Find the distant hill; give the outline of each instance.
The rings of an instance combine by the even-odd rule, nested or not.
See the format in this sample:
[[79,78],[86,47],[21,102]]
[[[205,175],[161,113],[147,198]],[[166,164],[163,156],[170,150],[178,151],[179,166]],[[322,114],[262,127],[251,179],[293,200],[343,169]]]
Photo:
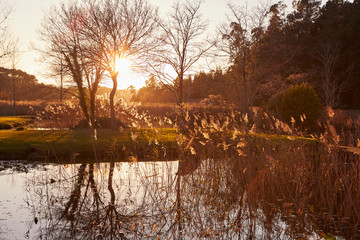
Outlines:
[[[18,69],[13,69],[15,70],[0,67],[0,100],[12,100],[14,92],[14,81],[15,83],[15,95],[17,101],[25,101],[44,100],[55,101],[59,100],[60,96],[60,89],[55,86],[51,85],[47,85],[42,83],[39,83],[37,78],[33,75],[31,75],[23,71]],[[71,98],[71,94],[64,92],[64,99]]]
[[[37,100],[54,101],[59,101],[60,97],[60,88],[53,85],[48,85],[43,83],[39,83],[37,78],[35,76],[18,69],[13,69],[15,70],[0,67],[0,100],[13,100],[13,94],[14,92],[13,79],[15,83],[15,89],[16,101],[33,101]],[[71,97],[76,95],[76,87],[68,87],[63,89],[63,100],[71,99]],[[129,90],[123,89],[125,90],[118,90],[116,94],[117,98],[131,99],[132,95]],[[110,94],[111,89],[106,87],[100,87],[98,91],[98,95]]]

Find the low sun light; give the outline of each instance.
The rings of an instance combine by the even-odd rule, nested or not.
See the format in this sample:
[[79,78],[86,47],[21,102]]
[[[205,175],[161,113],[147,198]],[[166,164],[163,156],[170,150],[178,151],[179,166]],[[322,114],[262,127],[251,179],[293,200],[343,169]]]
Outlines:
[[[141,76],[135,71],[134,70],[134,61],[132,61],[132,59],[124,57],[118,57],[115,61],[115,71],[118,72],[118,83],[117,88],[120,89],[126,89],[130,86],[134,86],[136,88],[140,88],[144,86],[145,84],[145,79]],[[107,83],[103,83],[103,85],[109,88],[111,88],[114,86],[110,78]]]
[[119,75],[126,75],[130,73],[131,71],[131,61],[125,58],[117,58],[115,64],[116,71],[120,72],[119,73]]

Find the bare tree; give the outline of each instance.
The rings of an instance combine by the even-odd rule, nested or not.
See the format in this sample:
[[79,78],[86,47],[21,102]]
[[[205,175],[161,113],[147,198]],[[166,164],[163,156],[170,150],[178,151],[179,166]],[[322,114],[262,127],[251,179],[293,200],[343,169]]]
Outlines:
[[114,99],[118,83],[119,71],[116,67],[118,60],[122,58],[132,61],[132,69],[139,71],[146,69],[146,64],[149,60],[149,53],[153,51],[157,45],[152,36],[156,29],[157,10],[151,7],[146,0],[135,0],[131,1],[127,0],[106,0],[99,4],[94,1],[91,5],[91,23],[88,27],[89,30],[87,34],[88,38],[95,42],[97,47],[92,49],[93,57],[97,59],[101,59],[102,66],[109,74],[113,83],[113,87],[110,96],[110,106],[111,128],[116,128]]
[[[59,57],[55,62],[54,59],[48,60],[46,55],[43,55],[41,59],[43,63],[44,62],[47,62],[47,65],[48,71],[40,73],[45,78],[50,79],[54,79],[59,89],[59,101],[63,103],[64,93],[68,91],[70,90],[65,88],[66,85],[70,86],[73,85],[73,81],[69,78],[69,74],[66,74],[65,69],[65,62],[64,58],[60,55],[57,57]],[[37,48],[33,46],[35,49]]]
[[[184,103],[183,90],[184,77],[194,65],[213,45],[209,43],[203,38],[207,27],[207,22],[203,21],[200,13],[201,1],[190,2],[190,1],[181,2],[177,1],[172,7],[172,11],[169,15],[167,19],[163,21],[159,21],[160,26],[163,31],[163,35],[161,39],[162,46],[162,50],[158,52],[156,58],[158,62],[158,66],[153,66],[153,69],[158,78],[174,93],[178,104]],[[174,73],[170,72],[170,68]]]
[[14,46],[16,46],[16,44],[17,40],[13,38],[10,31],[9,30],[8,23],[7,21],[9,17],[14,10],[14,5],[4,0],[0,0],[0,60],[3,60],[2,61],[11,59],[11,54],[14,50]]
[[343,71],[340,72],[336,71],[337,66],[339,63],[339,59],[341,55],[341,47],[339,43],[332,40],[328,40],[319,44],[317,50],[311,55],[320,62],[320,68],[316,70],[321,77],[321,81],[320,88],[321,88],[326,106],[335,107],[339,106],[341,94],[349,87],[349,78],[351,73],[353,69],[353,65],[350,66]]
[[230,69],[233,76],[233,84],[240,104],[241,102],[244,110],[251,106],[257,93],[257,86],[256,82],[260,71],[257,62],[255,51],[256,47],[264,33],[264,27],[269,5],[267,4],[262,4],[259,6],[253,8],[249,11],[247,6],[241,7],[229,3],[228,6],[232,14],[227,17],[229,24],[223,24],[218,29],[219,36],[221,37],[217,44],[217,48],[228,57],[232,65]]
[[61,61],[63,66],[64,73],[71,77],[73,83],[77,86],[79,101],[80,105],[92,131],[92,139],[96,141],[95,114],[95,96],[100,82],[102,78],[103,72],[100,61],[92,61],[90,49],[92,48],[94,43],[90,41],[86,37],[87,26],[90,22],[89,17],[90,10],[87,4],[75,2],[66,4],[62,4],[59,8],[54,7],[46,14],[42,22],[42,26],[40,31],[40,35],[45,47],[42,51],[43,56],[45,56],[50,64],[55,65]]
[[17,51],[18,47],[18,40],[15,40],[12,45],[13,49],[10,50],[11,54],[10,53],[11,61],[11,65],[12,71],[11,75],[13,88],[13,114],[15,117],[16,113],[16,84],[15,67],[17,63],[18,59],[19,52]]

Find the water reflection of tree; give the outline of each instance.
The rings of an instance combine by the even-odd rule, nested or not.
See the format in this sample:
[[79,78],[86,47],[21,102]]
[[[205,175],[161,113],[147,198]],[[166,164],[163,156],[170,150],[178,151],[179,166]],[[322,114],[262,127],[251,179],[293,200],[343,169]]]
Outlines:
[[[58,220],[50,222],[42,234],[46,238],[86,238],[95,239],[99,238],[114,239],[136,238],[138,239],[159,237],[160,239],[169,238],[183,239],[207,237],[238,238],[256,239],[256,232],[258,223],[245,203],[246,197],[246,189],[239,184],[239,174],[229,174],[229,171],[234,169],[234,165],[207,160],[197,167],[189,162],[184,161],[179,169],[176,176],[159,175],[159,170],[154,170],[153,176],[143,175],[139,172],[143,194],[134,194],[139,198],[137,203],[133,202],[132,211],[128,211],[118,200],[123,192],[116,183],[114,189],[114,172],[115,166],[114,162],[105,165],[107,176],[97,174],[98,178],[94,178],[94,164],[83,164],[78,167],[70,189],[61,184],[52,185],[48,180],[43,182],[45,188],[53,187],[57,194],[59,204],[50,210]],[[50,190],[47,197],[40,202],[44,202],[48,199],[55,199]],[[181,168],[188,168],[185,174],[181,174]],[[70,177],[63,176],[58,179],[65,179]],[[98,167],[97,171],[104,170]]]
[[[113,178],[115,163],[111,162],[109,167],[108,180],[108,184],[107,188],[110,195],[109,203],[105,203],[99,193],[97,184],[94,178],[94,164],[90,162],[88,172],[84,172],[88,164],[82,164],[79,168],[77,175],[77,179],[68,201],[65,206],[60,217],[60,219],[70,222],[71,225],[69,231],[74,238],[80,234],[78,233],[85,232],[87,238],[89,236],[97,238],[102,236],[106,236],[110,238],[117,238],[124,239],[124,234],[120,231],[121,223],[126,222],[130,216],[122,215],[117,211],[115,204],[115,193],[113,187]],[[87,173],[88,177],[87,185],[85,187],[85,173]],[[80,201],[81,195],[83,197],[81,203]],[[86,195],[90,195],[88,200]],[[92,200],[89,199],[91,195]],[[83,187],[83,193],[81,192]]]
[[[81,196],[80,189],[82,185],[84,189],[84,194],[82,204],[86,204],[84,211],[79,211],[76,216],[73,217],[73,211],[65,220],[69,220],[72,222],[70,230],[75,233],[74,237],[79,235],[79,233],[84,232],[84,237],[97,239],[97,238],[120,239],[126,239],[122,228],[126,229],[130,220],[135,217],[131,214],[120,214],[121,209],[118,209],[116,205],[116,197],[113,185],[115,163],[111,162],[109,165],[107,180],[107,189],[109,193],[109,196],[100,195],[98,189],[99,185],[94,178],[94,164],[89,164],[88,179],[87,187],[82,183],[84,174],[83,175],[84,164],[80,166],[78,173],[78,179],[75,185],[68,204],[79,204],[79,201],[75,201]],[[91,195],[93,201],[85,201],[87,193]],[[68,216],[69,214],[68,209],[66,206],[63,212],[63,216]],[[91,193],[89,193],[89,186],[91,190]],[[79,206],[80,209],[83,206]],[[73,221],[77,221],[74,224]]]
[[[152,215],[148,212],[154,211],[154,201],[159,200],[164,200],[168,197],[168,193],[165,197],[155,199],[149,191],[155,191],[156,184],[150,186],[145,175],[141,180],[144,185],[143,192],[129,197],[134,199],[124,199],[121,194],[127,195],[118,184],[114,184],[114,171],[116,164],[112,162],[108,164],[100,166],[107,168],[94,168],[94,164],[83,164],[79,166],[73,176],[56,176],[52,175],[42,176],[35,176],[29,183],[28,190],[33,189],[33,196],[29,197],[36,212],[42,212],[43,216],[47,215],[49,210],[57,220],[53,221],[49,219],[46,220],[47,226],[39,231],[39,238],[86,238],[95,239],[99,238],[114,239],[125,239],[126,234],[131,238],[142,236],[152,236],[156,235],[155,227],[149,223],[158,223],[154,218],[163,215],[158,213]],[[43,208],[44,202],[58,202],[47,209]],[[125,205],[120,203],[119,199],[132,203],[135,207],[131,206],[123,207]],[[39,190],[50,189],[45,195],[39,194]],[[74,180],[70,183],[65,179],[72,179]],[[152,201],[146,200],[147,195]],[[135,199],[136,197],[144,198],[142,199]],[[160,204],[158,208],[164,207]],[[140,200],[136,204],[135,200]],[[117,164],[119,168],[121,164]],[[57,184],[60,182],[64,184]]]
[[[209,159],[200,161],[200,157],[184,158],[181,162],[157,163],[122,163],[86,164],[78,165],[75,171],[52,171],[48,171],[46,177],[39,175],[29,182],[38,198],[31,204],[40,212],[53,218],[46,219],[40,216],[40,222],[46,223],[39,233],[43,238],[118,239],[181,239],[204,238],[237,239],[289,239],[308,238],[312,236],[320,236],[314,233],[325,226],[317,222],[314,210],[309,209],[310,198],[302,195],[307,187],[305,181],[301,179],[310,174],[311,168],[305,167],[303,162],[289,161],[292,151],[286,150],[281,157],[277,151],[277,162],[272,158],[270,153],[256,153],[243,157],[213,160]],[[128,167],[128,175],[123,172]],[[140,166],[147,167],[147,172]]]

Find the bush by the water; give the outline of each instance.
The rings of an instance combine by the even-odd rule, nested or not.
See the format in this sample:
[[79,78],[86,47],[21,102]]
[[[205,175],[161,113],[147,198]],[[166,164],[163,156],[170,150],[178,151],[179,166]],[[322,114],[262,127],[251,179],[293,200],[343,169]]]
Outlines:
[[320,114],[323,109],[323,105],[320,98],[314,89],[310,86],[304,83],[302,84],[293,86],[286,90],[282,95],[279,104],[278,109],[284,120],[290,123],[292,119],[295,120],[295,123],[308,126],[316,121],[320,115]]

